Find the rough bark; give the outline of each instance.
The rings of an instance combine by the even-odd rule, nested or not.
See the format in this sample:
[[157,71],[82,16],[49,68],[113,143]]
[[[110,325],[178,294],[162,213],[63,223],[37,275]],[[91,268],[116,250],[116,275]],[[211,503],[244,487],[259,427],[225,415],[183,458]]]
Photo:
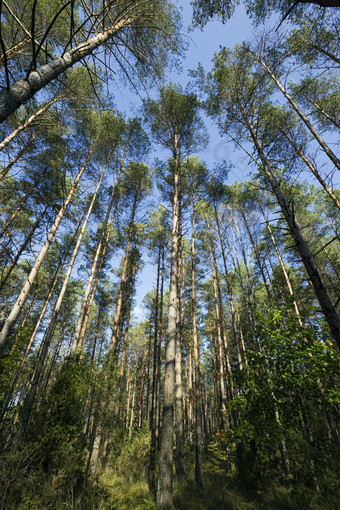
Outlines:
[[175,375],[176,327],[177,317],[176,310],[177,304],[178,256],[178,211],[179,189],[179,172],[177,154],[177,136],[175,136],[174,167],[173,217],[172,226],[171,259],[169,300],[168,318],[167,339],[165,358],[164,406],[163,409],[163,422],[161,439],[158,483],[156,499],[156,506],[157,510],[173,510],[173,494],[172,490],[173,478],[173,447],[174,413]]

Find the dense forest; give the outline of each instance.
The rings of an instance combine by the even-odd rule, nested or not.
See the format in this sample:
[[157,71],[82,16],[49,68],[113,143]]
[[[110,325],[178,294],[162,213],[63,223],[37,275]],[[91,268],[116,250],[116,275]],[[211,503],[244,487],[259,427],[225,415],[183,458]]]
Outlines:
[[[340,256],[339,130],[340,126],[340,2],[336,0],[247,0],[243,2],[254,26],[252,39],[227,49],[221,42],[208,71],[201,65],[191,70],[187,86],[178,85],[173,78],[180,70],[189,43],[177,4],[166,0],[1,0],[0,181],[0,510],[118,509],[336,510],[339,506],[340,438],[339,432]],[[232,24],[237,0],[191,1],[192,27],[204,31],[208,22]],[[248,179],[232,181],[233,161],[205,162],[203,155],[213,124],[230,148],[241,153]],[[114,96],[118,86],[129,88],[142,107],[127,114]]]

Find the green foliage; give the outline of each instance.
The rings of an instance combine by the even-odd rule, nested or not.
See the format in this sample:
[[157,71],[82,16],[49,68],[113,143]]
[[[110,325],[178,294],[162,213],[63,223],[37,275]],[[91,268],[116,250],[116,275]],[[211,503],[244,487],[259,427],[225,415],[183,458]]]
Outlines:
[[[73,502],[77,502],[77,508],[87,508],[86,498],[94,496],[90,489],[92,481],[86,479],[87,462],[88,458],[87,439],[84,428],[87,407],[90,367],[86,361],[77,356],[66,361],[60,370],[47,398],[43,400],[39,409],[35,411],[26,434],[20,441],[21,447],[17,450],[14,445],[6,446],[0,469],[2,487],[5,488],[3,502],[8,509],[22,509],[26,508],[45,509],[73,508]],[[81,499],[83,506],[79,507]]]
[[[326,482],[328,477],[332,477],[337,463],[338,448],[334,439],[329,439],[329,430],[327,422],[338,418],[339,393],[334,382],[339,377],[339,353],[330,340],[324,337],[317,328],[310,326],[301,327],[297,317],[275,307],[271,307],[264,313],[259,313],[257,319],[258,324],[256,333],[260,349],[247,351],[249,369],[237,374],[236,379],[242,390],[242,394],[236,397],[228,406],[228,412],[235,409],[240,417],[238,427],[231,432],[231,440],[238,441],[242,438],[253,447],[248,455],[246,467],[258,481],[274,480],[280,472],[280,457],[279,453],[281,442],[285,441],[292,468],[292,473],[296,481],[308,483],[311,488]],[[336,486],[333,493],[328,493],[330,502],[336,497]]]
[[[309,1],[297,2],[290,0],[244,0],[243,2],[247,10],[247,14],[252,18],[256,24],[262,22],[270,17],[274,13],[278,13],[282,16],[288,15],[295,20],[299,18],[303,11],[307,9],[306,5]],[[193,15],[195,24],[202,27],[211,19],[219,19],[224,23],[232,17],[235,11],[236,6],[240,3],[240,0],[192,0],[191,3],[193,7]],[[315,1],[311,0],[310,3],[326,6],[328,2],[324,0]]]

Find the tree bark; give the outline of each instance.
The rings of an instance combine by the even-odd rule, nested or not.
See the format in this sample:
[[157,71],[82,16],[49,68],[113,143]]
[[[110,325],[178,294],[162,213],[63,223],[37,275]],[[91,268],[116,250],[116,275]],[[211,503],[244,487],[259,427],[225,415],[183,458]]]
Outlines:
[[183,404],[182,366],[182,324],[181,320],[183,303],[181,299],[181,280],[180,276],[183,270],[182,249],[182,219],[181,196],[181,185],[180,183],[178,206],[178,269],[177,292],[177,299],[176,314],[177,318],[176,331],[176,343],[175,366],[175,424],[176,446],[175,468],[176,472],[176,476],[179,481],[182,481],[185,475],[184,462],[184,427]]
[[5,89],[0,92],[0,124],[4,121],[22,105],[34,96],[39,91],[75,64],[79,62],[89,55],[98,48],[106,43],[113,38],[116,33],[132,24],[136,20],[132,17],[120,21],[114,26],[106,30],[83,42],[63,55],[54,59],[50,62],[33,71],[25,78],[20,79],[10,86],[9,90]]
[[174,412],[175,374],[176,331],[177,313],[176,315],[177,300],[178,260],[178,222],[179,180],[179,163],[177,157],[177,135],[175,135],[174,154],[174,181],[172,235],[171,250],[170,286],[169,297],[167,340],[165,356],[165,371],[164,394],[163,421],[160,451],[158,483],[156,499],[156,506],[157,510],[173,510],[173,494],[172,490],[173,480],[173,446]]

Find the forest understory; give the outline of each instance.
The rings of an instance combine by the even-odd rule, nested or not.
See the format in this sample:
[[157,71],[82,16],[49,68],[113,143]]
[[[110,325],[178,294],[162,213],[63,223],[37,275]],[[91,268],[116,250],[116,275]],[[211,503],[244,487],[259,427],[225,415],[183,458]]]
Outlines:
[[[183,22],[179,2],[164,0],[0,0],[0,510],[340,510],[340,354],[340,177],[339,140],[340,118],[340,0],[243,0],[244,18],[253,22],[252,38],[239,43],[227,48],[222,40],[211,51],[210,66],[195,65],[185,86],[175,83],[197,30],[206,35],[207,52],[211,27],[232,27],[238,2],[231,0],[183,2]],[[133,95],[128,109],[119,102],[118,85]],[[221,147],[226,160],[217,157]]]

